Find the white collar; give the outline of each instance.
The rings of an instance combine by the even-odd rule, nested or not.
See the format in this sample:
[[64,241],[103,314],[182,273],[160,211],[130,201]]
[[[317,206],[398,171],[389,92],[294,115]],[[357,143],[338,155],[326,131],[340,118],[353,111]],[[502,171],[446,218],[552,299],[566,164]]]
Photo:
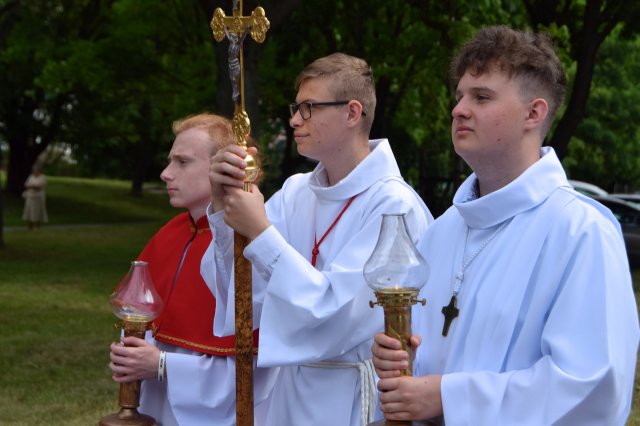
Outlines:
[[570,187],[561,164],[554,150],[550,147],[542,147],[541,152],[541,158],[514,180],[499,190],[478,198],[473,198],[473,189],[477,180],[475,173],[469,176],[462,184],[454,196],[453,204],[470,228],[488,228],[496,225],[520,213],[536,206],[544,201],[559,187]]
[[369,140],[371,151],[348,175],[333,186],[328,186],[326,171],[325,167],[320,163],[316,166],[309,179],[309,184],[310,188],[318,198],[330,200],[344,200],[360,193],[367,189],[377,181],[384,178],[393,176],[400,177],[400,172],[387,139]]

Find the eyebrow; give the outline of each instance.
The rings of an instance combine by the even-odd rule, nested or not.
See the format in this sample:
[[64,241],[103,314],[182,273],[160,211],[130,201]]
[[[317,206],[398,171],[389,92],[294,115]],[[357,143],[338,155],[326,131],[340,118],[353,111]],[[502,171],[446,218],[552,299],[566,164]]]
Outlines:
[[170,161],[173,159],[182,160],[191,158],[190,156],[182,154],[172,154],[174,155],[169,154],[167,157],[167,160]]
[[[493,94],[497,93],[496,91],[487,86],[475,86],[470,88],[466,91],[472,94],[476,94],[482,92]],[[455,95],[457,98],[462,92],[461,90],[457,89],[456,88]]]

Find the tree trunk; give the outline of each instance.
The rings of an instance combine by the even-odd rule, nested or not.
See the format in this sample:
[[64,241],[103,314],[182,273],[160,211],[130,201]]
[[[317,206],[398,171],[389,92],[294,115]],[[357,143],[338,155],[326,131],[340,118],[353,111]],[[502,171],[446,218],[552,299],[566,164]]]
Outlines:
[[[61,95],[47,104],[44,99],[44,95],[40,90],[34,98],[22,97],[16,103],[19,107],[12,109],[6,122],[6,130],[9,146],[9,158],[7,174],[7,184],[6,191],[18,197],[22,192],[24,183],[31,171],[32,166],[37,160],[39,156],[52,142],[58,132],[61,121],[62,108],[66,98]],[[37,109],[49,112],[49,119],[45,125],[35,120],[34,113]]]
[[602,23],[600,13],[600,1],[588,1],[585,10],[582,29],[574,38],[577,46],[577,55],[576,59],[577,65],[576,73],[569,101],[565,112],[558,124],[549,142],[556,152],[561,161],[568,153],[568,145],[571,138],[585,114],[598,50],[601,44],[610,31],[600,32],[599,28]]
[[147,99],[141,107],[141,119],[138,127],[140,136],[136,146],[136,159],[133,172],[131,190],[131,194],[135,197],[142,197],[143,185],[152,162],[153,152],[153,142],[151,120],[151,106]]
[[[0,178],[0,249],[5,248],[4,237],[4,197],[2,181]],[[0,172],[2,169],[3,161],[2,152],[0,149]]]

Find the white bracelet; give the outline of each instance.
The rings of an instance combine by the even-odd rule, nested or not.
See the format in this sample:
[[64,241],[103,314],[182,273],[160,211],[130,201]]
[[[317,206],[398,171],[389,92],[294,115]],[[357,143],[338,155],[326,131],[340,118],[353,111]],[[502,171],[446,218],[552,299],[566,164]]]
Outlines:
[[164,380],[165,373],[166,359],[166,351],[161,351],[159,356],[158,367],[158,382],[162,383]]

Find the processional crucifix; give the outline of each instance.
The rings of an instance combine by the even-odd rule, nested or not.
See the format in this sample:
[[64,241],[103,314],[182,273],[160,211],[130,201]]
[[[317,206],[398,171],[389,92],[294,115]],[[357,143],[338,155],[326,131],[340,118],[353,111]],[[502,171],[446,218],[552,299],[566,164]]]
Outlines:
[[[253,364],[252,283],[250,262],[244,258],[243,253],[248,241],[245,237],[236,232],[234,236],[235,300],[235,343],[236,365],[236,426],[253,426]],[[243,43],[248,33],[255,42],[263,43],[270,24],[262,7],[258,7],[248,16],[242,16],[242,0],[233,0],[233,16],[226,17],[222,9],[216,8],[210,24],[215,40],[219,42],[226,37],[229,41],[228,57],[229,75],[233,89],[232,96],[235,106],[232,122],[236,143],[247,150],[247,139],[250,134],[250,120],[245,109],[244,90]],[[246,174],[244,181],[244,191],[250,191],[252,182],[256,179],[259,172],[256,161],[250,154],[244,159],[247,163]]]

